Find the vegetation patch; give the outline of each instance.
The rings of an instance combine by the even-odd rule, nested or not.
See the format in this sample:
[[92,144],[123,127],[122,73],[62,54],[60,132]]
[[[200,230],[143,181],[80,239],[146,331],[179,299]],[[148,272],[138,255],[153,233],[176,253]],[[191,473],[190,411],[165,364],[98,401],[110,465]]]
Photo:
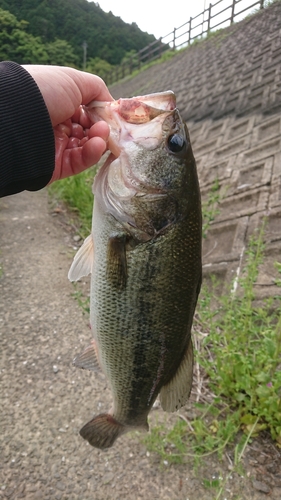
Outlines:
[[53,183],[49,188],[49,193],[53,199],[58,199],[66,203],[70,210],[74,212],[79,216],[80,222],[80,226],[79,231],[81,236],[84,238],[91,232],[91,226],[93,207],[93,198],[92,187],[95,173],[97,169],[94,167],[76,175]]
[[[262,431],[268,431],[273,439],[281,448],[281,293],[275,297],[263,301],[262,305],[256,304],[254,290],[259,268],[263,260],[265,245],[264,241],[265,219],[258,231],[249,241],[245,264],[235,292],[233,285],[224,296],[216,296],[217,307],[212,306],[217,284],[214,280],[212,289],[204,286],[199,298],[199,302],[195,319],[193,336],[196,349],[195,382],[192,396],[195,400],[194,405],[196,409],[194,418],[187,418],[179,414],[180,419],[168,433],[163,426],[154,426],[144,440],[149,451],[157,453],[162,460],[171,463],[184,462],[187,457],[201,458],[215,452],[221,457],[227,451],[232,457],[234,465],[238,465],[248,443]],[[276,273],[275,284],[280,285],[281,263],[275,263]]]

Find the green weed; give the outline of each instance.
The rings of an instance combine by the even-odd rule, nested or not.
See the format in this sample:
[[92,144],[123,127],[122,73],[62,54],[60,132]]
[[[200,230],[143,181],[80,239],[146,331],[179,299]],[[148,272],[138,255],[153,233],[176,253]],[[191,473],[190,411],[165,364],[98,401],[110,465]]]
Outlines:
[[[246,255],[246,261],[235,292],[232,286],[227,295],[217,298],[217,309],[211,308],[216,282],[211,290],[204,286],[199,299],[199,304],[194,327],[194,338],[196,349],[196,364],[205,380],[205,397],[208,401],[194,403],[197,417],[184,421],[180,421],[169,431],[157,426],[143,439],[149,451],[156,452],[163,462],[181,463],[191,456],[196,460],[216,452],[220,458],[229,449],[233,455],[233,466],[238,468],[247,445],[260,432],[266,430],[270,432],[272,439],[281,444],[281,295],[264,301],[261,307],[256,303],[254,289],[258,274],[258,270],[263,260],[264,250],[264,235],[266,220],[258,232],[250,239]],[[223,489],[223,484],[206,480],[206,487],[217,487],[220,493]],[[281,273],[281,263],[275,263],[276,271]],[[279,285],[280,279],[276,278],[275,283]]]
[[82,308],[83,312],[84,313],[88,315],[90,314],[90,297],[85,295],[82,291],[78,289],[78,284],[75,282],[73,282],[74,291],[72,295],[78,303],[78,305]]
[[65,202],[71,210],[77,214],[81,223],[80,231],[82,236],[85,237],[90,233],[93,207],[93,199],[92,186],[94,177],[96,170],[96,166],[83,172],[78,175],[61,180],[54,183],[49,187],[49,192],[52,198],[57,198]]
[[[219,298],[219,306],[210,323],[210,313],[205,311],[199,299],[199,314],[202,327],[209,331],[202,344],[202,349],[199,362],[208,375],[210,388],[223,404],[226,400],[230,402],[230,410],[234,409],[238,410],[240,427],[246,432],[250,432],[255,423],[255,434],[264,429],[268,429],[273,439],[281,443],[281,368],[280,364],[281,350],[281,334],[280,297],[276,297],[277,308],[273,307],[274,298],[264,301],[262,307],[255,304],[255,294],[254,287],[258,274],[258,269],[263,260],[264,244],[264,223],[258,234],[250,239],[245,266],[239,281],[239,291]],[[215,363],[207,354],[211,349]]]
[[209,196],[208,196],[207,200],[202,203],[202,217],[203,221],[202,230],[202,234],[203,238],[206,238],[207,232],[209,228],[211,223],[215,218],[215,216],[219,214],[219,209],[218,205],[222,198],[222,194],[220,194],[220,188],[219,181],[215,180],[210,190]]

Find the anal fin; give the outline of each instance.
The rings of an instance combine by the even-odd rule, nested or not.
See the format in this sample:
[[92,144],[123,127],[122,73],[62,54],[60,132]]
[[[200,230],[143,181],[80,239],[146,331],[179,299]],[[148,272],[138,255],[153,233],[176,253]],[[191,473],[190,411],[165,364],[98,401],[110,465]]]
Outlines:
[[176,411],[186,403],[189,397],[191,390],[192,386],[193,372],[193,349],[192,340],[190,339],[188,347],[180,364],[174,376],[166,385],[161,388],[160,395],[160,402],[162,407],[164,411],[171,412]]
[[100,372],[101,370],[98,360],[97,353],[96,344],[94,340],[93,340],[89,346],[80,354],[74,358],[73,363],[74,366],[79,368],[84,369],[90,370],[96,372]]

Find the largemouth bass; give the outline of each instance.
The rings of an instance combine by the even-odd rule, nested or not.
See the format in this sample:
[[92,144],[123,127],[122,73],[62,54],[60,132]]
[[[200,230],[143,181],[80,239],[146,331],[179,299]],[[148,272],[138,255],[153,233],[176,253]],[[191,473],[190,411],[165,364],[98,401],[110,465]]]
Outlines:
[[109,148],[112,152],[95,177],[93,188],[94,202],[92,232],[76,255],[69,272],[69,279],[74,281],[91,272],[91,324],[93,340],[90,346],[73,361],[76,366],[94,371],[100,369],[106,376],[113,398],[113,407],[109,412],[96,416],[81,429],[80,433],[92,446],[102,449],[112,446],[117,437],[132,429],[148,429],[148,414],[159,393],[162,408],[166,411],[175,411],[186,403],[191,390],[193,369],[193,353],[191,335],[192,322],[201,283],[201,214],[200,195],[196,168],[187,128],[178,111],[174,94],[168,92],[110,102],[93,102],[85,110],[94,122],[103,119],[110,124]]

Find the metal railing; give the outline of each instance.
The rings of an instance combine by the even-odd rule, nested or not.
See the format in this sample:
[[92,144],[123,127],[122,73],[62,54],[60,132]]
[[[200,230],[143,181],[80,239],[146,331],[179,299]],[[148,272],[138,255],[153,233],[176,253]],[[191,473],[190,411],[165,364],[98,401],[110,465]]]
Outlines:
[[[219,4],[223,3],[226,4],[226,0],[218,0],[215,4],[210,3],[201,13],[194,17],[190,17],[188,21],[163,37],[161,37],[142,49],[120,65],[113,68],[105,77],[105,82],[109,85],[131,74],[134,70],[139,69],[146,64],[161,57],[165,52],[172,51],[188,46],[197,39],[203,38],[213,30],[219,27],[224,28],[244,18],[255,6],[262,10],[264,7],[264,0],[253,1],[249,6],[250,0],[229,0],[229,5],[221,10]],[[237,9],[243,7],[241,11]],[[242,4],[238,8],[238,4]]]

